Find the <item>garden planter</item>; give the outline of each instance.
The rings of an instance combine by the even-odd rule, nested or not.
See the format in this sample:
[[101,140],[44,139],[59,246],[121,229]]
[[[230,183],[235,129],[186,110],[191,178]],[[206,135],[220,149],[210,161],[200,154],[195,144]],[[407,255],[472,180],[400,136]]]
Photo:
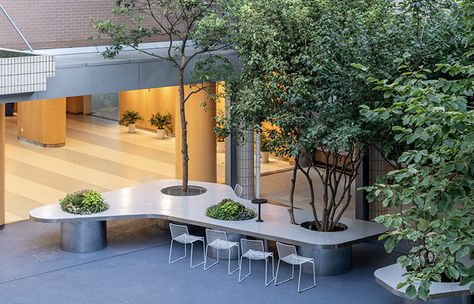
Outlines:
[[134,124],[129,124],[128,127],[128,133],[135,133],[136,125]]
[[217,152],[220,153],[224,153],[225,151],[225,142],[223,141],[218,141],[217,144]]
[[[315,271],[317,276],[334,276],[349,272],[352,268],[352,245],[340,246],[342,247],[332,246],[322,248],[320,247],[313,247],[299,246],[298,250],[301,255],[313,258],[315,262]],[[313,221],[310,221],[301,223],[301,227],[315,231],[314,233],[324,233],[329,235],[340,233],[348,229],[347,225],[341,223],[337,224],[332,232],[317,232]],[[312,273],[312,267],[309,263],[302,266],[305,273]]]
[[[351,245],[338,248],[323,248],[313,247],[299,246],[298,251],[300,255],[313,258],[315,262],[315,270],[317,276],[335,276],[349,272],[352,268],[352,247]],[[303,271],[306,273],[312,274],[312,265],[306,263],[303,267]]]
[[408,299],[405,293],[406,286],[401,288],[396,287],[398,283],[404,281],[403,273],[405,273],[405,269],[400,264],[396,263],[376,270],[374,274],[376,282],[393,294],[399,297],[403,298],[405,304],[467,304],[471,303],[471,297],[468,286],[461,286],[457,283],[450,283],[432,282],[430,289],[430,295],[428,301],[423,301],[417,298],[413,299]]
[[[227,239],[228,241],[237,242],[240,244],[240,239],[245,237],[241,234],[233,233],[227,233]],[[237,247],[233,247],[231,250],[230,260],[237,260],[238,258],[238,251]],[[217,258],[217,250],[213,248],[209,247],[207,252],[207,256],[213,258]],[[220,250],[219,253],[219,259],[226,260],[228,260],[228,250]]]
[[157,129],[157,138],[160,139],[164,139],[165,137],[165,129]]
[[78,222],[61,223],[61,247],[64,251],[79,253],[86,253],[101,250],[107,246],[107,228],[106,221],[82,221]]
[[269,163],[269,152],[266,152],[262,151],[261,154],[261,162],[264,163]]

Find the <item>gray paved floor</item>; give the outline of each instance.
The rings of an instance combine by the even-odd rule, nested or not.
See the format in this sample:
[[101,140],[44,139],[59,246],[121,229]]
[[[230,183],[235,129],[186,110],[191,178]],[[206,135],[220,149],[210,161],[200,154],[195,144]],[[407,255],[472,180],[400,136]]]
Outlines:
[[116,221],[109,226],[109,246],[101,251],[89,254],[74,254],[61,251],[58,247],[58,225],[24,222],[7,225],[5,230],[0,232],[0,304],[27,303],[102,303],[260,303],[355,303],[398,304],[402,302],[387,292],[373,281],[373,271],[377,268],[392,263],[396,259],[395,255],[386,255],[379,243],[363,244],[353,247],[354,269],[349,273],[335,277],[317,277],[318,287],[298,295],[296,291],[296,280],[277,286],[263,287],[263,264],[253,266],[254,274],[241,284],[237,284],[237,275],[227,276],[224,262],[206,272],[201,268],[189,269],[187,259],[168,266],[167,259],[169,242],[168,233],[158,229],[156,220]]

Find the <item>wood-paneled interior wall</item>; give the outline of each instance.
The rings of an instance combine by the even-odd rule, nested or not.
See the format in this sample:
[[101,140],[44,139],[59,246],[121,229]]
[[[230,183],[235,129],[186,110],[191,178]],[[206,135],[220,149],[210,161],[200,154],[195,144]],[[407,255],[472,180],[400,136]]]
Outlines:
[[173,133],[175,129],[175,110],[179,103],[179,93],[177,85],[172,87],[168,87],[149,89],[126,91],[120,92],[120,117],[126,110],[134,110],[140,112],[138,113],[145,119],[136,123],[136,127],[152,130],[156,129],[150,125],[149,120],[152,114],[158,112],[164,114],[169,112],[172,116],[172,121],[170,127]]
[[28,141],[45,146],[60,146],[65,144],[66,140],[66,98],[56,98],[54,99],[27,101],[18,103],[18,133],[19,137]]

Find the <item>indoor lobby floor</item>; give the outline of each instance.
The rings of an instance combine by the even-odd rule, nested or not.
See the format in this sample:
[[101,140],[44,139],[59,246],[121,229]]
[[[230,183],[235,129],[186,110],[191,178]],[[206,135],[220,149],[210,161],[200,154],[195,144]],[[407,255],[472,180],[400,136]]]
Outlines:
[[[87,188],[94,189],[103,192],[157,179],[175,178],[175,141],[173,137],[158,141],[154,132],[139,130],[134,134],[129,134],[126,127],[118,125],[116,121],[85,115],[67,115],[67,138],[65,147],[55,148],[46,148],[19,141],[17,137],[16,117],[6,117],[6,223],[28,219],[30,210],[45,204],[55,203],[67,193]],[[262,164],[262,172],[266,180],[271,179],[270,184],[275,184],[274,179],[284,178],[278,184],[288,182],[287,177],[279,174],[268,176],[270,172],[287,172],[291,167],[287,162],[271,159],[270,163]],[[219,182],[225,182],[225,153],[217,153],[217,173]]]
[[95,189],[102,192],[156,179],[174,178],[175,170],[174,139],[157,140],[154,132],[139,131],[135,134],[128,134],[126,128],[119,126],[117,122],[89,116],[76,115],[67,117],[67,137],[66,146],[59,148],[45,148],[18,141],[17,134],[16,117],[6,118],[6,222],[11,222],[27,219],[30,210],[39,206],[56,202],[67,193],[87,188]]

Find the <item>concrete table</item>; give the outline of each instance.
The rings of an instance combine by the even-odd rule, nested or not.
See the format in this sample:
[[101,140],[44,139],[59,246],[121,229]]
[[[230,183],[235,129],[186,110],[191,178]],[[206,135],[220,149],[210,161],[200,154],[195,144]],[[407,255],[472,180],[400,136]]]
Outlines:
[[[422,303],[429,304],[433,303],[440,304],[469,304],[471,298],[469,290],[469,286],[461,286],[457,283],[448,283],[432,282],[430,289],[430,296],[428,302],[417,299],[410,300],[405,294],[406,286],[399,289],[396,288],[397,284],[404,281],[403,275],[405,271],[403,267],[397,263],[392,265],[378,269],[374,273],[376,282],[378,283],[390,292],[395,295],[403,298],[406,304],[415,304]],[[472,261],[470,261],[471,265]]]
[[[75,215],[64,212],[57,203],[43,206],[32,210],[30,216],[31,220],[48,223],[60,223],[62,227],[62,247],[67,250],[83,252],[96,250],[101,247],[97,243],[103,239],[106,221],[113,220],[137,218],[158,218],[215,229],[219,229],[234,233],[301,246],[305,248],[334,249],[347,248],[356,243],[375,238],[386,231],[383,225],[377,223],[345,218],[340,222],[348,226],[348,230],[337,232],[320,232],[312,231],[290,223],[286,207],[270,204],[262,206],[265,217],[265,222],[258,222],[254,220],[238,221],[226,221],[209,218],[205,214],[207,207],[220,201],[225,198],[230,198],[241,203],[250,208],[255,209],[251,201],[237,197],[232,188],[222,184],[199,182],[190,182],[190,184],[203,187],[208,190],[201,195],[184,197],[180,196],[170,196],[162,193],[161,189],[170,186],[180,184],[180,180],[159,180],[103,193],[110,206],[108,210],[100,213],[88,215]],[[312,213],[301,210],[296,210],[296,217],[300,222],[312,220]],[[88,237],[92,240],[91,244],[83,246]]]

